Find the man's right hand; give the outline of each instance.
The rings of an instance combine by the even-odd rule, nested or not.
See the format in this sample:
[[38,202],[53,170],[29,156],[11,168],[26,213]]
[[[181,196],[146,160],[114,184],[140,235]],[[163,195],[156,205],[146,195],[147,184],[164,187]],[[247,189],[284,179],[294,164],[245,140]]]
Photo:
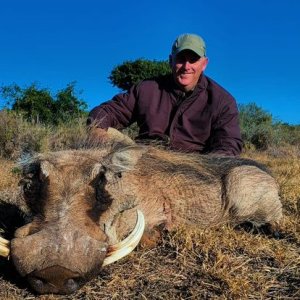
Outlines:
[[112,143],[116,142],[120,142],[124,143],[128,145],[132,145],[136,143],[131,139],[131,138],[117,130],[111,127],[107,129],[100,128],[96,127],[93,127],[89,129],[89,139],[90,141],[95,143],[96,144],[108,143],[108,142]]

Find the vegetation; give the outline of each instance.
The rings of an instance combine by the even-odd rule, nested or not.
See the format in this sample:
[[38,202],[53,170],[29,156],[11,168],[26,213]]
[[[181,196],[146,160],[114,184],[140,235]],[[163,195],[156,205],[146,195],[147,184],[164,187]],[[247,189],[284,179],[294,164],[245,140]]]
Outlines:
[[2,110],[0,113],[0,157],[16,160],[24,153],[33,152],[43,152],[52,150],[52,151],[74,147],[81,136],[86,133],[85,122],[86,124],[86,117],[84,117],[73,119],[67,119],[59,125],[41,124],[29,122],[25,119],[22,114],[18,114],[16,111]]
[[74,82],[67,85],[67,87],[57,92],[55,96],[53,97],[48,89],[40,88],[35,84],[31,84],[29,87],[23,88],[15,84],[8,86],[1,87],[0,94],[5,101],[5,108],[13,111],[23,116],[23,118],[32,123],[37,124],[53,124],[57,125],[76,118],[81,117],[86,115],[87,104],[83,101],[78,99],[75,92],[75,84]]
[[112,71],[109,77],[110,82],[115,86],[125,91],[128,91],[132,85],[137,83],[142,80],[164,75],[171,73],[171,70],[168,61],[153,61],[140,59],[133,61],[126,61],[120,65],[116,66]]
[[251,103],[247,105],[240,105],[239,109],[240,113],[240,123],[242,132],[242,136],[243,140],[246,145],[255,145],[259,149],[266,149],[270,145],[273,138],[273,132],[272,128],[273,124],[272,115],[266,112],[254,103]]
[[240,118],[240,122],[242,137],[244,144],[245,148],[254,148],[258,150],[265,150],[273,147],[279,147],[285,145],[300,145],[300,125],[295,126],[291,126],[282,122],[273,120],[272,115],[258,106],[254,103],[251,103],[243,105],[239,105]]
[[[23,110],[11,109],[12,110],[5,109],[0,112],[0,156],[12,159],[16,159],[23,152],[29,152],[33,151],[40,152],[59,149],[61,147],[65,147],[70,146],[69,141],[76,141],[76,136],[85,133],[86,113],[83,111],[68,110],[69,103],[67,100],[65,106],[64,101],[59,101],[62,108],[57,111],[56,118],[54,117],[48,121],[42,122],[44,114],[38,112],[35,116],[39,116],[39,123],[35,117],[35,122],[32,121],[33,117],[27,112]],[[240,118],[241,128],[245,149],[268,150],[268,151],[279,152],[281,148],[290,145],[299,149],[300,143],[300,125],[293,126],[279,122],[273,122],[272,115],[260,108],[255,103],[251,103],[246,105],[240,106]],[[135,123],[133,126],[124,131],[132,137],[135,137],[138,129]],[[62,92],[62,98],[66,95]],[[41,111],[45,112],[44,107]]]

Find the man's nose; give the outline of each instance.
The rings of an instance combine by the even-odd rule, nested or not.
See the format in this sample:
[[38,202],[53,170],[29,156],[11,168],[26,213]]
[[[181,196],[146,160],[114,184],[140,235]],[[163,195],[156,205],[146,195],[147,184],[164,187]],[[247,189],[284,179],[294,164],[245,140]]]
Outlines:
[[184,60],[183,62],[183,66],[185,69],[189,69],[191,66],[191,64],[188,60]]

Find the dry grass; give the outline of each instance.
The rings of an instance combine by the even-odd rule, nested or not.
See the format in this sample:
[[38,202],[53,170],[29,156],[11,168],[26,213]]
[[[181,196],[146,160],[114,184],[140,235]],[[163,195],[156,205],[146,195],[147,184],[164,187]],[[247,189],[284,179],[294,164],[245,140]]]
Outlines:
[[16,180],[18,180],[18,175],[13,173],[13,171],[15,163],[12,161],[7,160],[0,157],[0,175],[1,173],[0,180],[0,190],[5,189],[3,188],[8,188],[15,185],[16,184]]
[[[23,280],[11,269],[8,262],[0,259],[0,299],[300,299],[300,235],[299,231],[300,209],[300,161],[299,148],[289,148],[276,151],[262,152],[249,152],[243,155],[263,162],[270,167],[278,181],[284,209],[284,218],[276,235],[265,234],[261,232],[226,226],[204,230],[193,228],[179,228],[173,232],[164,234],[162,242],[153,249],[139,249],[124,259],[104,269],[98,277],[71,296],[56,296],[52,295],[42,296],[34,295]],[[1,174],[7,173],[12,166],[11,162],[1,160],[0,165]],[[0,189],[13,183],[9,176],[1,179]]]
[[25,153],[36,152],[44,152],[62,149],[66,149],[76,146],[78,142],[84,139],[86,135],[86,118],[81,118],[68,121],[65,123],[58,126],[53,126],[42,124],[34,124],[26,121],[19,115],[13,112],[9,112],[0,110],[0,157],[3,157],[16,160]]

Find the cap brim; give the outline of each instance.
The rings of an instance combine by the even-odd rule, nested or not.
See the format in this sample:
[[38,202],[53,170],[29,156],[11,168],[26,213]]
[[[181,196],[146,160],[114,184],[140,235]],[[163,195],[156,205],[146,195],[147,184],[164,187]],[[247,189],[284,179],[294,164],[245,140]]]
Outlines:
[[194,52],[195,53],[200,57],[202,57],[206,55],[201,51],[198,49],[193,49],[193,47],[179,47],[181,48],[177,48],[174,52],[173,50],[173,54],[177,55],[179,53],[185,50],[189,50]]

